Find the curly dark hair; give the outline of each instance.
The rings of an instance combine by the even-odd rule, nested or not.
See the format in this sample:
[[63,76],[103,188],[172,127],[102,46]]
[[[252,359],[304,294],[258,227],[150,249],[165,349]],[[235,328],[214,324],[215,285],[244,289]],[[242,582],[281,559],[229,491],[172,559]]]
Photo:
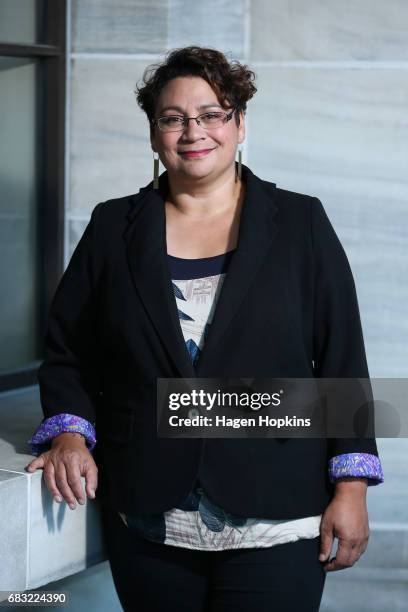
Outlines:
[[187,47],[174,49],[166,54],[164,62],[148,66],[143,73],[143,86],[136,85],[135,93],[138,105],[146,114],[150,124],[154,119],[157,100],[162,88],[172,79],[182,76],[197,76],[206,80],[216,94],[221,106],[225,107],[229,104],[236,109],[235,115],[237,124],[239,127],[239,111],[246,112],[246,103],[256,93],[257,89],[252,81],[257,77],[247,66],[235,61],[229,62],[223,53],[215,49],[197,46],[189,46]]

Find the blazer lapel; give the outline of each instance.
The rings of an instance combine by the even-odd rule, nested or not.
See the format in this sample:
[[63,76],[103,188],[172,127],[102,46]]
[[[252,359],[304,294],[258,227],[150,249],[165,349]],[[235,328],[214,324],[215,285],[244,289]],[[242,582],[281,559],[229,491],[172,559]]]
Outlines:
[[277,226],[273,218],[278,209],[274,201],[275,184],[264,182],[253,174],[248,167],[242,165],[242,175],[246,185],[246,193],[242,204],[237,248],[232,256],[227,274],[218,297],[213,319],[195,370],[186,346],[179,320],[167,259],[166,228],[164,203],[168,189],[168,176],[166,171],[159,177],[159,190],[154,190],[151,183],[140,190],[127,217],[130,223],[123,235],[127,245],[128,262],[135,287],[159,335],[182,377],[190,378],[211,376],[210,372],[214,354],[219,350],[222,337],[247,292],[256,288],[252,286],[257,271],[260,267],[275,237]]
[[167,264],[166,232],[164,203],[167,189],[167,171],[159,177],[159,190],[154,190],[151,183],[142,189],[127,217],[131,223],[125,231],[123,236],[127,244],[127,254],[128,262],[135,288],[141,299],[151,320],[166,348],[170,359],[173,360],[182,377],[187,378],[192,378],[196,376],[194,368],[183,337],[179,319],[169,271]]
[[[215,354],[222,349],[222,337],[231,321],[236,314],[241,303],[249,291],[253,292],[252,300],[262,299],[262,294],[256,291],[256,274],[264,260],[274,240],[277,229],[274,217],[278,209],[274,201],[274,191],[277,186],[273,183],[267,184],[253,174],[248,167],[242,165],[242,175],[246,185],[246,191],[241,210],[237,248],[232,256],[225,279],[220,292],[209,331],[197,364],[197,377],[207,377],[214,376],[213,367]],[[224,359],[228,359],[228,355],[224,355]]]

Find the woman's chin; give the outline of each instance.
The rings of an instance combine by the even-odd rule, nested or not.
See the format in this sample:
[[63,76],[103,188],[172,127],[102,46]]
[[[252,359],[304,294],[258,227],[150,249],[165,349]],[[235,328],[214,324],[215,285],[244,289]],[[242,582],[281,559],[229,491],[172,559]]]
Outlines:
[[179,169],[180,174],[187,178],[196,179],[204,178],[208,176],[216,169],[211,166],[207,165],[198,166],[198,163],[197,166],[189,167],[184,167]]

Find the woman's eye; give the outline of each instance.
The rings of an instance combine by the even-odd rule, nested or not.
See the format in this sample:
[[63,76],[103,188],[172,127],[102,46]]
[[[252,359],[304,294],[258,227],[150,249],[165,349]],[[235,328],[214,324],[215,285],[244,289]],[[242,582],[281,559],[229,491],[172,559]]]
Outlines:
[[219,119],[222,115],[222,113],[216,112],[208,112],[210,113],[206,113],[202,116],[206,119],[210,119],[208,120],[215,119]]
[[182,117],[174,116],[168,116],[170,117],[166,117],[162,118],[163,123],[167,124],[168,125],[182,123],[183,119]]

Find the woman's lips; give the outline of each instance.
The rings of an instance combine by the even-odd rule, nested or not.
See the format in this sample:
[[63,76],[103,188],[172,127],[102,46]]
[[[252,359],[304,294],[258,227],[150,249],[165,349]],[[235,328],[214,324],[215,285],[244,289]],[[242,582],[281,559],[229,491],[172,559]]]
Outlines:
[[184,157],[188,158],[203,157],[213,150],[214,149],[206,149],[204,150],[196,151],[180,152],[179,154]]

